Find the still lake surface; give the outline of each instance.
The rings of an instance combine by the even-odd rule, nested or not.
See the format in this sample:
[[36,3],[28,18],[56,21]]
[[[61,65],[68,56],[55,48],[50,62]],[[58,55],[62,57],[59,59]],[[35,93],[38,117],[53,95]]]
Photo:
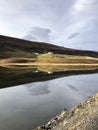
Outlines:
[[[58,78],[44,81],[39,81],[23,84],[25,85],[19,85],[3,88],[1,83],[0,86],[0,130],[31,130],[39,125],[45,124],[46,123],[52,118],[61,112],[64,108],[69,109],[79,104],[83,101],[85,101],[88,97],[97,92],[98,92],[98,74],[96,73],[94,74],[88,74],[74,75],[59,77]],[[1,74],[1,78],[0,80],[4,80]]]

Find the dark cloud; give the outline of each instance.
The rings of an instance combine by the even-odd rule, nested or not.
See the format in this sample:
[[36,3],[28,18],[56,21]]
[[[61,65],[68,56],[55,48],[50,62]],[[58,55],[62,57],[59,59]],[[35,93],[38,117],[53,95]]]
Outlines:
[[72,39],[79,35],[79,32],[74,32],[76,33],[72,33],[67,39]]
[[36,27],[32,27],[26,36],[24,36],[24,39],[31,40],[43,41],[47,42],[50,41],[50,36],[51,30],[47,28]]

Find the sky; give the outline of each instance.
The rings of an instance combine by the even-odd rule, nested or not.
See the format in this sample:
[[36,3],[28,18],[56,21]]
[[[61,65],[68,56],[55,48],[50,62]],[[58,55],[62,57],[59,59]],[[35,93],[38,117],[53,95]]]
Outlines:
[[89,50],[93,50],[98,51],[98,0],[0,0],[0,34],[3,35],[15,37],[33,41],[42,41],[62,46],[72,48]]

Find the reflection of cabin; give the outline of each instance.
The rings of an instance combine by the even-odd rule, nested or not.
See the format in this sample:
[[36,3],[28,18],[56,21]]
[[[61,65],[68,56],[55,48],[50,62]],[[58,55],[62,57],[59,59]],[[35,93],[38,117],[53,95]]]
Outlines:
[[38,73],[40,71],[37,70],[34,72]]
[[48,54],[53,54],[53,52],[48,52]]
[[52,74],[54,72],[49,72],[51,71],[47,72],[48,74]]
[[36,70],[32,72],[38,73],[40,71]]

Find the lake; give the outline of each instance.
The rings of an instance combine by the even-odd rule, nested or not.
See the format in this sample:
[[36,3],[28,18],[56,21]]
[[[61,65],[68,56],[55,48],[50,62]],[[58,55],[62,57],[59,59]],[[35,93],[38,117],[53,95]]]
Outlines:
[[0,68],[0,130],[31,130],[39,125],[45,124],[46,123],[52,118],[58,114],[63,110],[66,108],[68,110],[73,107],[80,104],[81,102],[86,100],[88,97],[97,92],[98,92],[98,70],[72,71],[52,72],[51,73],[47,72],[39,72],[35,69],[24,70],[14,71],[10,69]]

